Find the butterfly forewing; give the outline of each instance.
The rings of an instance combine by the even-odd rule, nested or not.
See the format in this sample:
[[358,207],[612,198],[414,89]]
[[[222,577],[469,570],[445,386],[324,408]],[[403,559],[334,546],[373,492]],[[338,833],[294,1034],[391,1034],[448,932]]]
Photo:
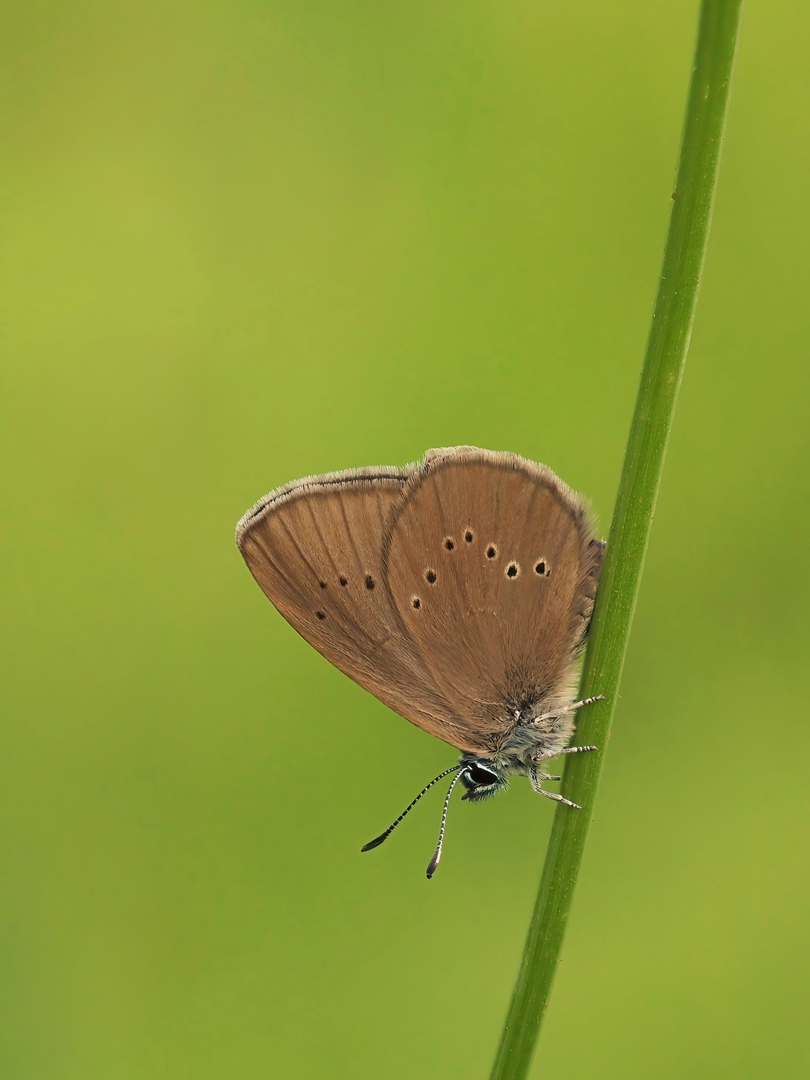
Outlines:
[[402,715],[451,743],[461,729],[451,707],[437,688],[416,647],[403,630],[384,581],[382,554],[386,525],[400,501],[409,470],[383,469],[354,471],[308,478],[272,492],[244,517],[237,528],[237,544],[262,590],[294,628],[333,664]]
[[467,724],[467,742],[476,751],[497,749],[514,722],[514,711],[540,703],[553,707],[569,695],[572,662],[590,616],[601,557],[583,501],[546,468],[513,455],[463,448],[428,452],[424,466],[410,477],[387,537],[384,560],[386,579],[396,609],[434,681]]

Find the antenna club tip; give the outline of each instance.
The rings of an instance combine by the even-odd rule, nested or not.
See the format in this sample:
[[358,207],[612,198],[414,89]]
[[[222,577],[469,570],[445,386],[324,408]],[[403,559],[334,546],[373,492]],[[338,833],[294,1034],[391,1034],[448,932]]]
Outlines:
[[441,856],[441,851],[437,851],[434,855],[429,864],[426,871],[426,876],[429,881],[434,876],[439,864]]
[[387,838],[391,831],[389,830],[367,843],[360,849],[361,853],[371,850],[381,845]]

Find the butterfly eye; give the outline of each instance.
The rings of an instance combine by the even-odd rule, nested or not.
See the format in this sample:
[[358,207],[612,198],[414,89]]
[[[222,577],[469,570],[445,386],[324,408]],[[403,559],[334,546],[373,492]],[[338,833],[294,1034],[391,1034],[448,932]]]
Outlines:
[[498,782],[498,777],[495,773],[478,765],[472,765],[469,770],[469,774],[471,779],[475,785],[487,786]]

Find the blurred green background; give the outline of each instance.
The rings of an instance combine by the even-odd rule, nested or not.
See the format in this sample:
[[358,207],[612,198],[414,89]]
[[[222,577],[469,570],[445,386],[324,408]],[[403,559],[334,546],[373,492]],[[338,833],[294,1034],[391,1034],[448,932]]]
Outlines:
[[[306,473],[417,459],[427,447],[469,442],[547,462],[610,519],[661,258],[698,4],[453,0],[396,4],[359,0],[7,4],[3,37],[3,552],[2,921],[0,1074],[7,1080],[487,1077],[519,958],[554,808],[522,783],[484,807],[454,803],[441,873],[425,882],[442,800],[436,791],[383,850],[358,852],[455,753],[404,722],[329,666],[281,620],[252,581],[233,546],[233,523],[266,490]],[[534,1077],[798,1079],[807,1075],[808,919],[808,452],[810,11],[804,4],[748,2],[704,285],[596,816]]]

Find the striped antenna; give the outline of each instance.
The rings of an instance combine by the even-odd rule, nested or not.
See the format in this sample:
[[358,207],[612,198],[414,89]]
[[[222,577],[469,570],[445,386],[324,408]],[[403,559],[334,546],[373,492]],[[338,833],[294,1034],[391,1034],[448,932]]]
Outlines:
[[454,777],[448,790],[443,809],[440,834],[436,850],[428,866],[426,873],[427,878],[431,879],[437,869],[441,856],[446,824],[448,809],[451,796],[454,788],[459,779],[465,774],[465,770]]
[[[428,784],[422,790],[402,813],[384,832],[361,848],[361,853],[374,849],[383,843],[399,824],[418,802],[438,781],[442,779],[450,773],[460,769],[461,765],[457,764],[441,773]],[[455,777],[453,783],[459,778]],[[445,818],[446,816],[446,806],[445,808]]]

